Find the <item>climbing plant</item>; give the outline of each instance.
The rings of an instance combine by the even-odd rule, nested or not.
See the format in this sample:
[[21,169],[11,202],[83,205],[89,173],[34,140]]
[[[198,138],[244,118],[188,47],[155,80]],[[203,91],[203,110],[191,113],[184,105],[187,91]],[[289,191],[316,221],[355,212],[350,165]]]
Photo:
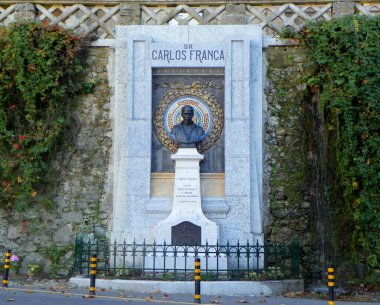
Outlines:
[[[323,117],[325,136],[330,159],[325,161],[331,174],[326,184],[327,199],[335,214],[334,228],[339,229],[339,223],[345,227],[341,232],[350,233],[340,237],[349,247],[347,253],[353,254],[356,259],[363,259],[371,267],[379,268],[380,264],[380,113],[380,17],[368,17],[355,15],[326,22],[311,23],[304,29],[293,36],[310,49],[310,62],[316,65],[316,73],[307,80],[314,93],[318,93],[320,113]],[[347,219],[342,224],[342,219]]]
[[68,123],[67,114],[74,104],[74,94],[79,90],[75,80],[83,69],[79,56],[84,48],[81,39],[70,32],[61,29],[57,26],[52,27],[39,23],[18,23],[5,28],[0,28],[0,174],[0,206],[4,208],[24,208],[36,202],[39,187],[43,185],[46,172],[48,167],[47,162],[49,155],[59,141]]

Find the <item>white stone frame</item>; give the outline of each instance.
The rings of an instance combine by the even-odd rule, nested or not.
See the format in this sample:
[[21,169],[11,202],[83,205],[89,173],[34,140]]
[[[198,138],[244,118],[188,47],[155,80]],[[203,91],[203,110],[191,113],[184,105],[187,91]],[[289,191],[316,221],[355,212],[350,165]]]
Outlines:
[[[150,197],[152,116],[152,68],[149,51],[152,42],[180,44],[190,43],[199,44],[225,44],[227,55],[225,63],[225,179],[225,202],[230,208],[225,218],[215,220],[220,226],[220,243],[252,240],[262,242],[263,223],[262,194],[263,166],[263,156],[262,62],[262,31],[260,26],[251,25],[205,26],[116,26],[115,63],[115,93],[113,155],[114,165],[113,218],[111,240],[131,242],[135,237],[137,242],[153,242],[153,227],[157,221],[164,219],[168,214],[166,210],[161,217],[155,218],[147,212],[147,207],[155,204],[155,198]],[[185,62],[179,67],[187,67]],[[207,211],[202,201],[202,208]],[[161,208],[158,203],[157,210]],[[224,208],[222,203],[219,208]]]

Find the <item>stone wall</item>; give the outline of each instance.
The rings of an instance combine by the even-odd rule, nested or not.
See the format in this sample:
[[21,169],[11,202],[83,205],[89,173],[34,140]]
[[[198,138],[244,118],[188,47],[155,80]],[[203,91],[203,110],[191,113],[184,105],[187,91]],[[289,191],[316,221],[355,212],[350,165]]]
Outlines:
[[299,239],[301,246],[301,264],[304,269],[304,276],[311,276],[311,267],[318,259],[316,239],[316,228],[314,220],[315,209],[314,196],[311,181],[313,177],[310,167],[314,154],[312,140],[313,130],[309,129],[311,119],[310,98],[304,78],[312,73],[312,68],[307,62],[307,52],[304,48],[294,47],[275,47],[267,48],[265,52],[267,61],[266,82],[264,90],[266,96],[267,106],[265,129],[265,164],[267,195],[266,239],[275,242],[289,242],[294,239]]
[[[95,83],[94,93],[82,95],[79,99],[77,109],[71,116],[71,128],[55,159],[50,162],[53,171],[50,184],[43,194],[39,195],[41,204],[24,212],[12,212],[0,211],[0,235],[1,253],[6,247],[22,259],[22,265],[21,272],[25,272],[30,264],[39,264],[44,272],[49,272],[51,263],[60,264],[60,274],[67,274],[73,266],[73,252],[76,233],[105,234],[112,215],[112,201],[108,176],[111,169],[110,160],[112,141],[112,126],[110,117],[112,92],[109,86],[108,68],[113,58],[113,50],[106,48],[90,48],[87,61],[88,67],[86,73],[85,82]],[[53,262],[53,255],[58,251],[61,257],[60,261]]]

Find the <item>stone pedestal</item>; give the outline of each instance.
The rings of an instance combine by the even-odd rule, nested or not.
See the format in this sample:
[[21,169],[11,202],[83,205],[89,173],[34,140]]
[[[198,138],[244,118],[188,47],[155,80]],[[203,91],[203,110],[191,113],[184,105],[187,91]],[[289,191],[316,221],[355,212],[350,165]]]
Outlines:
[[[176,162],[175,171],[175,178],[172,210],[169,216],[165,219],[157,223],[154,227],[154,235],[156,243],[160,244],[164,242],[171,244],[173,243],[172,234],[176,234],[176,240],[181,240],[182,243],[186,243],[186,240],[189,240],[188,244],[191,244],[192,236],[192,232],[186,224],[189,222],[197,226],[201,227],[201,244],[216,244],[219,235],[218,226],[216,223],[208,219],[203,213],[201,203],[200,175],[199,168],[199,162],[203,159],[203,155],[199,154],[195,148],[180,148],[176,154],[172,155],[172,159]],[[181,224],[184,229],[173,231],[173,227]]]

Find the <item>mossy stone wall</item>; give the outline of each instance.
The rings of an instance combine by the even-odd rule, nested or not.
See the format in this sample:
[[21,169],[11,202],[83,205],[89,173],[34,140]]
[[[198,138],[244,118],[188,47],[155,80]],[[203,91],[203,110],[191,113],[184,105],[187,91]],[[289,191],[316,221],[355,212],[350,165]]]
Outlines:
[[53,261],[53,244],[61,256],[60,261],[53,263],[61,265],[59,274],[67,274],[73,266],[73,255],[75,236],[77,232],[92,234],[106,234],[112,214],[112,198],[108,179],[110,168],[110,159],[112,143],[112,129],[110,117],[112,92],[109,86],[109,67],[113,57],[113,50],[106,48],[97,48],[91,47],[89,51],[87,63],[88,65],[84,82],[95,83],[94,92],[90,94],[84,94],[79,98],[77,110],[70,117],[71,127],[55,158],[50,163],[52,170],[50,179],[51,183],[40,197],[40,204],[23,212],[8,212],[0,209],[0,243],[3,249],[8,248],[22,260],[21,272],[26,272],[29,264],[37,264],[41,266],[41,271],[48,272]]
[[301,246],[301,263],[308,276],[311,271],[310,267],[318,260],[318,254],[316,250],[316,235],[314,217],[314,196],[311,182],[313,173],[310,172],[310,165],[314,155],[313,146],[309,143],[312,132],[309,128],[311,119],[310,98],[304,77],[312,74],[312,66],[307,61],[307,49],[295,46],[270,47],[265,50],[267,64],[266,81],[264,91],[266,97],[267,109],[265,121],[265,170],[266,200],[267,204],[265,238],[273,242],[289,242],[294,239],[299,239]]

